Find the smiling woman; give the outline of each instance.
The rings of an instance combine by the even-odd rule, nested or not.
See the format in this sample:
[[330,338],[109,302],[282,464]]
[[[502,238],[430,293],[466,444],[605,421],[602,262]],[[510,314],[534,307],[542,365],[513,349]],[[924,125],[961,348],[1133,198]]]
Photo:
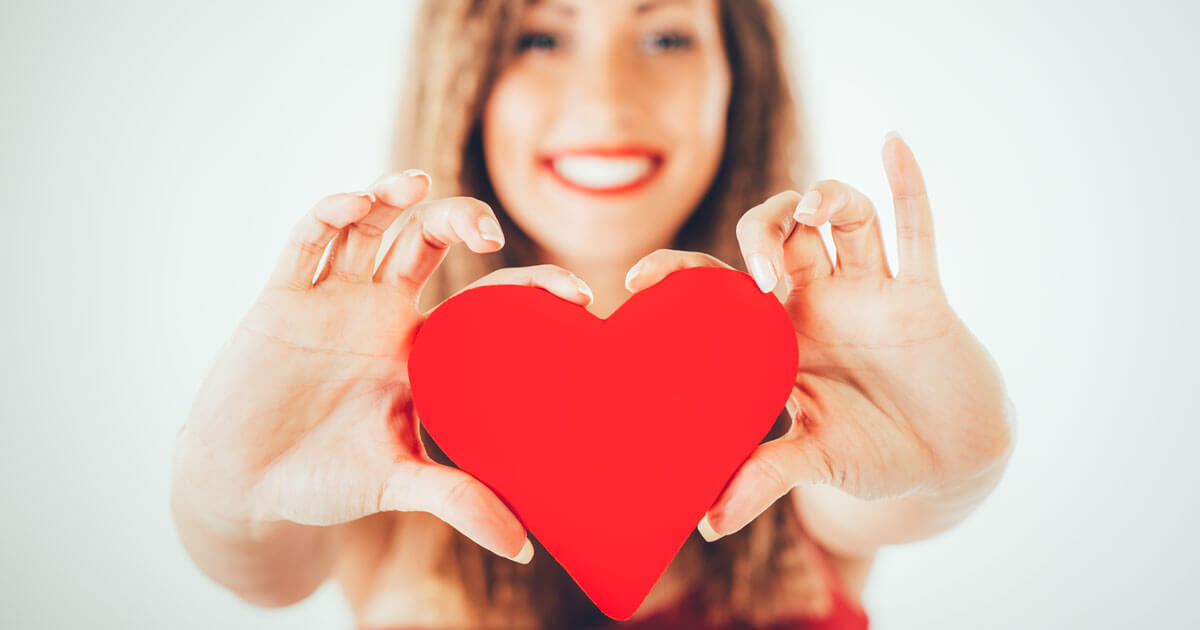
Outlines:
[[541,259],[569,268],[591,283],[614,265],[626,268],[647,251],[670,247],[674,236],[707,191],[722,160],[732,75],[724,48],[721,19],[714,2],[661,1],[655,2],[540,2],[522,14],[515,54],[499,74],[483,106],[482,137],[489,179],[514,222],[538,244]]
[[[781,300],[800,350],[786,410],[729,481],[629,621],[653,627],[865,628],[868,619],[857,598],[877,547],[933,535],[965,516],[998,481],[1011,446],[1011,406],[994,363],[949,306],[939,281],[928,200],[914,155],[899,137],[888,137],[881,153],[896,210],[900,270],[891,274],[873,204],[841,181],[806,182],[806,151],[779,24],[768,0],[427,0],[422,6],[392,157],[394,169],[365,190],[327,196],[297,223],[270,279],[202,384],[176,445],[173,504],[182,540],[197,565],[248,600],[265,605],[293,604],[335,574],[361,627],[568,628],[605,626],[608,621],[490,487],[454,466],[424,431],[414,409],[407,364],[414,337],[430,312],[463,288],[493,284],[538,286],[605,319],[630,297],[678,269],[746,263],[759,290]],[[838,254],[834,265],[816,230],[829,221]]]
[[809,167],[785,61],[785,41],[770,3],[684,0],[589,2],[507,0],[477,3],[455,1],[423,4],[405,85],[407,99],[399,111],[392,163],[397,169],[418,163],[433,175],[435,196],[470,195],[493,206],[508,238],[505,249],[482,257],[452,248],[426,289],[428,307],[495,268],[542,262],[569,268],[596,292],[591,311],[605,317],[627,297],[624,272],[645,253],[665,246],[706,251],[728,262],[740,258],[733,228],[744,211],[775,192],[805,183]]
[[[466,195],[489,203],[504,229],[506,247],[486,255],[451,247],[420,297],[425,311],[497,268],[550,263],[565,267],[584,279],[596,295],[588,310],[605,318],[628,297],[624,274],[642,255],[660,248],[700,250],[737,265],[741,258],[734,228],[744,212],[773,193],[803,185],[808,166],[797,105],[786,64],[786,41],[769,1],[730,0],[481,2],[440,0],[423,4],[394,145],[393,167],[419,165],[432,172],[434,197]],[[346,548],[338,573],[361,624],[372,627],[439,625],[459,627],[589,627],[608,621],[539,545],[530,566],[516,565],[484,550],[434,517],[414,512],[382,514],[347,525]],[[790,501],[780,501],[740,532],[708,544],[695,532],[631,620],[653,627],[697,627],[790,620],[794,627],[863,627],[866,619],[857,600],[872,558],[833,557],[805,535]],[[437,462],[451,463],[422,430],[423,443]],[[785,413],[766,439],[778,437],[790,422]],[[833,613],[828,626],[814,625]]]

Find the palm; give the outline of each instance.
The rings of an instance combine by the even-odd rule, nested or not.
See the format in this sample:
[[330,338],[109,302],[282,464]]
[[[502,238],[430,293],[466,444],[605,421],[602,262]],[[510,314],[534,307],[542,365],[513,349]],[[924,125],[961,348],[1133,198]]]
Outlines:
[[[946,467],[956,472],[975,460],[977,454],[961,447],[971,437],[962,415],[972,407],[969,390],[944,386],[972,374],[986,377],[989,366],[979,356],[970,337],[936,285],[903,284],[889,278],[841,278],[834,276],[818,279],[790,293],[784,303],[797,332],[800,361],[793,395],[800,403],[799,425],[821,455],[831,483],[866,500],[898,495],[923,485],[937,484]],[[936,400],[921,392],[936,393]]]
[[416,437],[404,362],[409,342],[422,316],[394,290],[375,284],[325,283],[304,294],[267,289],[240,327],[250,352],[268,365],[287,365],[302,377],[288,381],[256,382],[251,373],[240,379],[248,388],[288,382],[287,413],[272,413],[279,423],[269,460],[260,472],[267,507],[285,519],[305,524],[329,525],[379,511],[379,487],[399,462],[420,460],[424,454]]
[[[406,345],[421,316],[396,291],[379,285],[326,282],[305,293],[267,287],[242,321],[204,386],[221,394],[200,399],[216,401],[228,410],[208,409],[204,415],[225,421],[192,427],[238,463],[240,479],[253,481],[260,516],[316,525],[343,522],[378,510],[378,488],[398,460],[416,458],[420,453],[406,437],[416,433],[407,409],[408,392],[402,358],[407,355]],[[252,418],[255,434],[249,441],[243,431]]]

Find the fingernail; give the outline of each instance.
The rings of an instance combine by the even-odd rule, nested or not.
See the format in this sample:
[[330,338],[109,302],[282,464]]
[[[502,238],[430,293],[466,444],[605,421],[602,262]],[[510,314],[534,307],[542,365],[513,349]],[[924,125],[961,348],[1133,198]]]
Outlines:
[[594,301],[594,297],[592,292],[590,288],[579,278],[573,274],[571,274],[572,279],[574,280],[578,287],[580,292],[588,296],[589,300],[589,304]]
[[408,169],[403,172],[404,175],[410,177],[421,177],[425,178],[428,187],[432,184],[431,176],[423,170],[419,169],[411,168],[413,169]]
[[644,260],[641,260],[632,267],[627,273],[625,280],[625,287],[631,291],[630,286],[631,280],[640,273],[644,266]]
[[703,538],[708,542],[712,542],[722,537],[722,535],[716,533],[709,522],[707,514],[705,514],[700,521],[697,528]]
[[894,130],[890,130],[885,135],[885,142],[893,138],[902,139],[899,133]]
[[530,540],[526,537],[523,547],[517,555],[511,558],[514,561],[521,564],[528,564],[533,556],[534,550]]
[[822,201],[822,196],[818,190],[811,190],[804,195],[798,205],[794,213],[794,218],[798,220],[804,216],[811,216],[815,214],[819,208]]
[[478,221],[478,228],[482,238],[491,241],[504,245],[504,239],[499,224],[491,217],[486,215],[480,217]]
[[777,279],[770,262],[766,257],[761,254],[756,253],[750,255],[748,259],[748,264],[751,274],[762,292],[768,292],[773,289],[777,281]]
[[372,192],[365,190],[359,190],[361,191],[356,191],[350,194],[367,199],[370,203],[374,204],[377,200],[376,196]]

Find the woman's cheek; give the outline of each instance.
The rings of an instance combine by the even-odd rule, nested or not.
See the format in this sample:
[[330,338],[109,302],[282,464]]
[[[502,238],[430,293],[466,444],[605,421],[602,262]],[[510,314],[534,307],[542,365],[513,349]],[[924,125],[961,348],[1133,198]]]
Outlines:
[[484,149],[488,173],[498,195],[511,201],[520,201],[512,197],[530,189],[536,173],[534,140],[539,137],[538,129],[545,118],[543,92],[536,83],[518,75],[505,77],[496,84],[485,106],[484,119]]

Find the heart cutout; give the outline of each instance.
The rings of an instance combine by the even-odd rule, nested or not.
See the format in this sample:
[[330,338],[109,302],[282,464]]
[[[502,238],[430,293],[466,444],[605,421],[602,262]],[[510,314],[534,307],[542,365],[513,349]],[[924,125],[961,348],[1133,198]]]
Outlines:
[[654,285],[635,294],[605,320],[539,287],[491,284],[463,291],[439,305],[420,326],[409,356],[409,371],[414,407],[422,425],[450,460],[494,491],[604,614],[619,621],[631,617],[733,474],[768,433],[789,397],[799,360],[793,325],[776,296],[759,291],[749,274],[725,268],[695,267],[675,271]]

